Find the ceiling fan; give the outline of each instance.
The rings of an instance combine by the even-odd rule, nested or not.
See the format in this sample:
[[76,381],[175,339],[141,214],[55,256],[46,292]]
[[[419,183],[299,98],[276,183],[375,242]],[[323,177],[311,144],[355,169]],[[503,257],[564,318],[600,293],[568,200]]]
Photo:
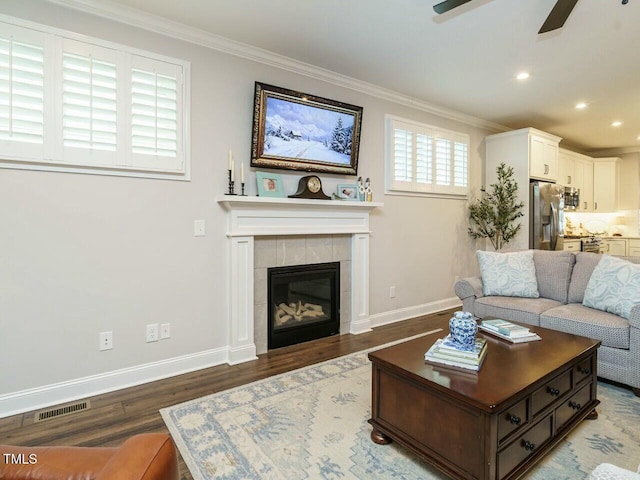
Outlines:
[[[575,6],[578,0],[557,0],[557,1],[538,33],[541,34],[561,28],[564,24]],[[433,7],[436,13],[442,14],[471,1],[472,0],[446,0],[437,4]],[[627,4],[629,0],[622,0],[622,4]]]

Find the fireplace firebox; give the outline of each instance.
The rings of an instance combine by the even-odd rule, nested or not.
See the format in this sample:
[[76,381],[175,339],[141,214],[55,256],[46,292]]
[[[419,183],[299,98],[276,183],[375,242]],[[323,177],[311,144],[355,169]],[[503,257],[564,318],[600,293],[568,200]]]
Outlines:
[[272,349],[338,334],[340,327],[340,282],[340,262],[268,268],[268,297],[269,301],[268,326],[268,348]]

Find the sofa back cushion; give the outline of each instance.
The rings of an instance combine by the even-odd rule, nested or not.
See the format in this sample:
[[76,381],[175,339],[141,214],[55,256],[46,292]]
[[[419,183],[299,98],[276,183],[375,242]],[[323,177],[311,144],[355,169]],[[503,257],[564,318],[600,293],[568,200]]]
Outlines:
[[[587,252],[579,252],[575,254],[576,258],[575,265],[573,269],[569,291],[568,303],[583,303],[586,289],[593,272],[603,256],[599,254]],[[640,263],[640,257],[618,257],[634,263]]]
[[603,255],[587,252],[578,252],[574,255],[576,256],[576,261],[571,279],[571,283],[569,289],[568,303],[582,303],[584,299],[584,294],[588,283],[595,268],[601,259]]
[[538,289],[540,297],[552,299],[563,303],[564,304],[568,303],[569,289],[575,262],[575,255],[569,251],[558,251],[534,250],[534,254],[533,258],[535,266]]

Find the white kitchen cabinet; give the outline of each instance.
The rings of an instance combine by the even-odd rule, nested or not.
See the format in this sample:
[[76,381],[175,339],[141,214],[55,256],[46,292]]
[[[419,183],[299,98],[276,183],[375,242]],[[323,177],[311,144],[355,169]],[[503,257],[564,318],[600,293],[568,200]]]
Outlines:
[[576,184],[576,159],[573,153],[564,149],[560,148],[558,154],[558,176],[557,181],[559,184],[571,187],[578,188]]
[[628,242],[628,246],[627,255],[630,256],[636,256],[640,257],[640,239],[629,239]]
[[618,181],[617,174],[617,158],[599,158],[594,159],[593,176],[593,202],[594,204],[593,211],[599,213],[614,212],[617,208],[617,185]]
[[530,178],[538,179],[543,181],[556,182],[558,178],[558,151],[559,140],[555,137],[540,131],[534,131],[534,129],[524,129],[528,130],[530,155],[529,158],[529,168]]
[[[485,137],[486,150],[485,163],[485,179],[484,184],[487,188],[497,180],[496,169],[502,162],[513,169],[513,178],[518,184],[517,200],[524,203],[523,216],[518,221],[522,226],[517,236],[507,246],[514,249],[524,249],[529,248],[529,183],[531,178],[549,181],[555,181],[557,176],[558,162],[557,155],[560,138],[532,128],[527,128],[493,135]],[[545,163],[549,173],[545,175]],[[540,174],[534,176],[533,171]]]
[[627,255],[627,239],[603,239],[601,246],[601,252],[612,255],[623,256]]
[[594,204],[594,176],[593,159],[587,157],[580,159],[581,177],[580,198],[580,207],[577,211],[586,212],[593,212]]
[[565,239],[563,243],[563,250],[568,251],[579,252],[581,249],[581,240],[579,239],[575,239],[567,240]]

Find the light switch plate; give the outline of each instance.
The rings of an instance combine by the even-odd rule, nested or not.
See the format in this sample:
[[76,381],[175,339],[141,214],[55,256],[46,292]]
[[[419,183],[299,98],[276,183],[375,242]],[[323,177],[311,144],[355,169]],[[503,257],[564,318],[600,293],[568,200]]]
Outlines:
[[205,228],[205,221],[203,220],[194,220],[194,236],[197,237],[201,237],[206,235]]

